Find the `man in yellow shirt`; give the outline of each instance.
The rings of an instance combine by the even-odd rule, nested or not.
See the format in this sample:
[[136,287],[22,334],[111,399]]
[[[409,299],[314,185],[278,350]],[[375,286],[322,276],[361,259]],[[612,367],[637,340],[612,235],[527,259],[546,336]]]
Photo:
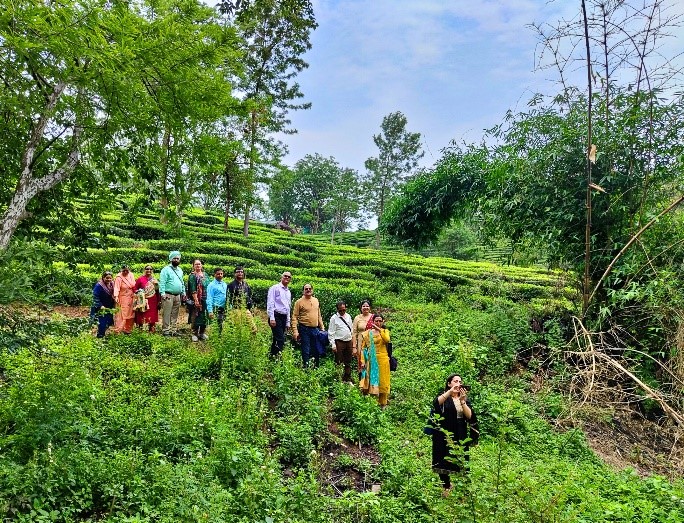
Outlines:
[[316,335],[319,330],[324,331],[324,326],[320,310],[320,305],[318,299],[313,296],[313,286],[308,283],[303,286],[303,296],[296,301],[294,307],[292,315],[292,326],[294,339],[301,343],[302,362],[304,367],[308,367],[313,350],[314,366],[318,368],[319,362],[319,357],[316,347]]

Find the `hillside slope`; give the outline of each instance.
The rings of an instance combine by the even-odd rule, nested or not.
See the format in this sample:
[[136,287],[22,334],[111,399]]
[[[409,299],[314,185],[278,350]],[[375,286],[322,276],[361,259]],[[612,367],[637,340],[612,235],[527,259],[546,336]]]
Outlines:
[[[641,478],[631,470],[615,471],[598,459],[580,430],[553,428],[567,412],[565,400],[554,387],[566,378],[558,356],[563,332],[562,314],[572,309],[574,293],[560,273],[404,255],[399,252],[331,246],[257,225],[247,240],[235,230],[223,233],[218,216],[196,211],[178,237],[149,216],[127,226],[111,215],[111,247],[89,250],[73,281],[85,297],[101,270],[127,262],[137,275],[144,263],[165,264],[169,250],[181,249],[186,273],[196,256],[209,268],[244,264],[261,308],[268,288],[285,268],[293,272],[295,295],[305,282],[312,282],[325,311],[326,324],[338,298],[355,304],[368,296],[386,314],[400,368],[392,375],[390,406],[382,412],[373,399],[340,382],[339,371],[328,358],[319,369],[301,370],[295,351],[287,349],[278,363],[266,358],[271,333],[260,314],[256,337],[241,322],[229,323],[220,338],[213,328],[206,344],[139,334],[94,339],[81,321],[38,332],[36,346],[0,353],[0,513],[10,521],[261,521],[342,522],[379,521],[590,522],[683,521],[684,485],[656,476]],[[459,372],[471,386],[471,399],[480,419],[482,438],[471,454],[471,473],[443,500],[438,479],[430,470],[430,439],[422,433],[431,402],[450,372]]]

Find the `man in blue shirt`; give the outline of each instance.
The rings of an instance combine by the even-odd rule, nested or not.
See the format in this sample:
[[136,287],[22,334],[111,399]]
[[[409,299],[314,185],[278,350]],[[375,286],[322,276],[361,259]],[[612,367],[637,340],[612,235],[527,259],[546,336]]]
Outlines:
[[214,278],[207,287],[207,311],[209,318],[213,319],[215,311],[217,321],[219,336],[221,333],[225,316],[227,293],[228,286],[223,280],[224,272],[222,268],[218,267],[214,269]]
[[169,259],[170,263],[161,270],[159,281],[159,290],[162,300],[162,334],[165,336],[170,336],[176,333],[177,320],[181,302],[181,296],[185,294],[185,286],[183,278],[183,270],[179,267],[181,255],[180,251],[173,251],[169,253]]

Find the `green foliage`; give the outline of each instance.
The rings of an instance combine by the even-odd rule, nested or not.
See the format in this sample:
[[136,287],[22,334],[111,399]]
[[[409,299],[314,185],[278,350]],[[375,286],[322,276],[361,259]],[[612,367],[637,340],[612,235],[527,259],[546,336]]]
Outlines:
[[406,128],[407,124],[407,118],[403,113],[397,111],[384,116],[381,125],[381,133],[373,136],[373,140],[378,149],[378,157],[370,157],[365,162],[365,166],[370,175],[364,187],[366,194],[374,196],[365,204],[378,218],[378,222],[382,222],[386,204],[405,178],[412,173],[424,154],[421,150],[420,133],[409,132]]
[[44,337],[52,335],[57,336],[71,336],[90,329],[90,323],[84,318],[65,320],[51,320],[47,314],[41,317],[41,311],[32,311],[27,315],[26,311],[15,310],[8,307],[0,307],[0,347],[9,352],[18,352],[23,349],[33,351],[45,351]]
[[[278,257],[296,257],[295,288],[312,281],[327,319],[339,297],[349,301],[351,311],[368,295],[386,316],[400,367],[391,377],[390,406],[381,412],[375,398],[361,395],[357,388],[339,383],[339,369],[327,358],[319,369],[301,369],[299,357],[288,345],[279,361],[268,360],[269,330],[260,311],[255,311],[256,335],[242,316],[229,314],[221,337],[212,323],[206,344],[136,332],[129,336],[108,335],[103,341],[77,332],[75,322],[44,322],[30,351],[21,346],[29,337],[31,325],[24,317],[14,352],[0,352],[0,514],[8,520],[27,521],[285,521],[309,522],[408,521],[451,521],[460,519],[466,502],[470,517],[483,522],[514,522],[534,520],[627,522],[637,514],[646,522],[677,521],[684,499],[683,485],[655,477],[642,479],[630,472],[615,472],[596,458],[579,430],[558,431],[551,421],[565,410],[565,398],[551,388],[533,394],[528,378],[552,358],[555,371],[563,371],[561,360],[553,360],[564,338],[562,318],[546,319],[543,332],[533,332],[529,320],[563,313],[572,294],[562,273],[441,258],[424,258],[399,252],[331,246],[314,238],[293,237],[257,224],[248,240],[235,231],[222,232],[218,214],[196,213],[202,219],[187,218],[184,227],[195,238],[194,253],[184,249],[183,261],[198,255],[224,267],[247,261],[247,275],[262,306],[266,291],[282,269]],[[422,433],[430,406],[450,372],[458,372],[471,387],[469,395],[480,421],[481,442],[471,450],[470,482],[455,476],[453,496],[443,501],[438,478],[430,471],[430,439]],[[125,253],[137,254],[136,272],[155,255],[164,264],[169,248],[184,244],[182,239],[143,240],[121,237],[129,241],[124,248],[92,251],[99,266],[117,263]],[[358,480],[349,484],[380,484],[380,495],[351,488],[339,492],[331,485],[330,467]],[[90,286],[99,275],[91,264],[76,267]],[[669,294],[659,283],[643,294]],[[152,224],[149,217],[140,214],[138,225]],[[56,273],[66,266],[61,262],[52,265]],[[222,242],[230,253],[220,253]]]
[[34,278],[49,270],[52,255],[51,250],[47,245],[37,242],[14,241],[7,249],[0,251],[0,265],[4,268],[0,273],[0,304],[6,304],[16,301],[32,302],[36,300],[37,294],[33,287]]
[[381,412],[375,398],[361,395],[356,388],[351,388],[346,384],[340,383],[335,386],[332,410],[335,419],[341,423],[340,430],[344,436],[352,441],[367,444],[375,443],[382,429],[382,421]]
[[312,233],[344,231],[358,218],[361,205],[360,198],[360,180],[357,172],[351,169],[341,167],[334,158],[325,158],[318,154],[306,156],[297,162],[292,170],[283,169],[273,177],[269,191],[269,205],[276,219],[307,230]]
[[433,169],[421,172],[410,180],[390,203],[380,223],[382,231],[396,241],[415,248],[424,246],[436,239],[439,232],[456,218],[465,217],[467,212],[476,201],[471,198],[481,190],[485,173],[489,166],[488,150],[483,147],[470,147],[465,150],[453,144],[444,154]]
[[309,462],[314,451],[314,429],[306,423],[296,419],[289,420],[286,418],[277,420],[275,424],[275,434],[278,440],[278,455],[280,460],[285,464],[300,467],[306,466]]
[[[198,2],[164,2],[155,4],[152,17],[148,3],[108,5],[99,1],[77,2],[69,1],[56,5],[11,4],[5,11],[6,21],[0,30],[7,51],[0,65],[3,76],[14,79],[6,84],[0,102],[4,115],[2,130],[6,138],[0,151],[6,183],[1,197],[3,216],[0,243],[3,249],[25,215],[32,212],[37,218],[25,223],[19,235],[56,241],[52,231],[58,231],[60,243],[82,249],[93,243],[91,235],[101,215],[120,191],[133,192],[134,185],[150,200],[159,195],[179,213],[191,202],[194,187],[202,181],[202,176],[222,162],[211,152],[220,150],[221,134],[211,126],[236,112],[228,78],[237,74],[239,52],[233,28],[219,24],[214,10]],[[86,197],[89,204],[79,204],[76,199]]]
[[111,336],[104,339],[108,350],[124,355],[139,356],[147,356],[152,354],[152,349],[153,345],[149,335],[141,331],[134,330],[131,335],[123,336]]

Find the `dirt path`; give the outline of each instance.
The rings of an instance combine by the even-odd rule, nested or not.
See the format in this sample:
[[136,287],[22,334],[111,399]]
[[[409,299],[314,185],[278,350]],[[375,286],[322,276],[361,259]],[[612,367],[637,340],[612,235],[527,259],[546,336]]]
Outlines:
[[583,422],[580,427],[585,434],[590,448],[606,463],[615,469],[622,470],[632,467],[638,475],[644,477],[658,474],[673,479],[684,477],[684,435],[669,423],[660,425],[630,412],[614,413],[610,422]]

